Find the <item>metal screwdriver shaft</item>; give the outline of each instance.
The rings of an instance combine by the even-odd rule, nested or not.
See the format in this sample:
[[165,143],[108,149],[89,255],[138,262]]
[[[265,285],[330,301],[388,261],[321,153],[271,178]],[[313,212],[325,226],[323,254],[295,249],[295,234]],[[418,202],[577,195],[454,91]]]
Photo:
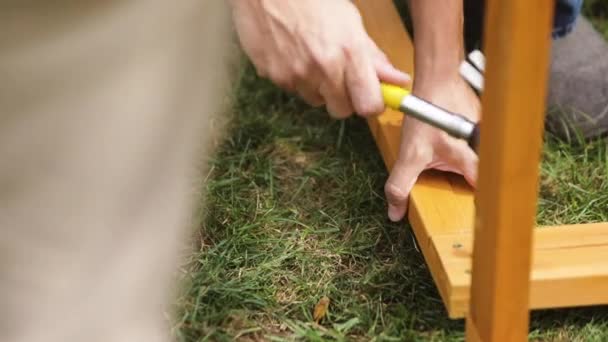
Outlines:
[[453,137],[467,141],[470,147],[477,153],[479,138],[479,125],[460,115],[453,113],[441,108],[411,94],[411,92],[403,88],[392,85],[382,84],[382,91],[385,103],[390,108],[403,112],[408,115],[428,124],[444,131]]

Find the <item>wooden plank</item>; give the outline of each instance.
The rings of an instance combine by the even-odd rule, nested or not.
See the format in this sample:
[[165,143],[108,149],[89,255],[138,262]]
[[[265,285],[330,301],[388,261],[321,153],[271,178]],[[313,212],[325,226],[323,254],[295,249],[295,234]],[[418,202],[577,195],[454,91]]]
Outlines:
[[479,333],[478,329],[475,325],[475,323],[471,320],[467,320],[466,323],[466,341],[471,342],[479,342],[483,341],[480,336]]
[[[399,16],[390,0],[372,1],[359,0],[354,2],[361,12],[368,33],[396,67],[411,74],[413,70],[413,47]],[[387,109],[382,115],[368,119],[368,124],[380,150],[386,166],[390,170],[397,158],[399,146],[400,129],[404,115],[397,111]],[[388,48],[392,45],[399,45],[399,48]]]
[[[472,192],[462,177],[440,172],[431,171],[423,174],[412,191],[409,212],[409,219],[431,273],[451,318],[461,318],[467,312],[469,296],[474,206]],[[608,288],[608,273],[601,267],[586,275],[581,272],[589,265],[596,265],[599,258],[591,263],[594,243],[600,245],[603,251],[608,238],[608,224],[595,225],[540,229],[535,235],[537,245],[533,275],[531,297],[531,303],[534,308],[545,308],[561,306],[574,306],[607,303],[606,296],[602,290]],[[372,37],[398,67],[411,73],[413,69],[413,49],[409,38],[391,1],[387,0],[355,0],[362,13],[366,27]],[[389,170],[397,159],[402,120],[402,113],[388,111],[379,117],[369,120],[370,128]],[[578,251],[578,256],[568,257],[558,269],[551,259],[560,257],[561,250]],[[568,271],[564,278],[552,278],[543,276],[554,268],[558,274]],[[456,242],[462,244],[460,252],[455,254],[453,247]],[[577,295],[581,290],[586,285],[585,294]],[[554,250],[543,255],[542,250]],[[543,293],[560,294],[547,296]]]
[[477,328],[475,333],[483,341],[527,341],[529,318],[529,292],[532,251],[532,232],[535,224],[538,184],[538,173],[541,151],[549,59],[552,14],[555,4],[553,0],[512,0],[508,1],[490,0],[487,4],[485,45],[487,58],[486,89],[482,97],[483,116],[481,134],[477,208],[474,240],[470,307],[467,319],[472,321],[467,326]]
[[390,170],[396,161],[399,149],[399,140],[403,114],[399,112],[388,110],[380,116],[376,118],[369,119],[367,124],[371,127],[376,126],[376,141],[380,150],[383,151],[382,156],[386,166]]
[[[471,231],[473,226],[474,210],[472,190],[460,176],[439,172],[427,172],[422,174],[411,192],[408,214],[409,219],[432,275],[437,284],[443,284],[444,273],[439,270],[440,266],[430,243],[431,237],[439,234]],[[413,46],[392,0],[355,0],[354,2],[361,12],[367,32],[397,68],[407,72],[413,75]],[[389,109],[378,117],[369,119],[368,123],[388,170],[392,168],[397,158],[398,154],[403,114]]]
[[[608,256],[608,223],[539,228],[534,231],[534,249],[531,280],[530,308],[535,309],[608,304],[608,265],[605,261]],[[436,258],[440,261],[442,269],[446,272],[442,278],[446,281],[442,286],[447,294],[446,307],[451,318],[462,318],[467,313],[470,293],[473,240],[472,233],[447,235],[434,238],[433,244],[437,252]]]

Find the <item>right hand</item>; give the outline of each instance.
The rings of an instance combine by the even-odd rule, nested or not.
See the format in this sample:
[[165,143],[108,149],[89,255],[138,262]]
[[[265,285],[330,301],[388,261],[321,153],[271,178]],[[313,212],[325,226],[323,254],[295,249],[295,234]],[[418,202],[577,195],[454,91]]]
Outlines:
[[345,118],[355,112],[363,116],[367,116],[381,113],[385,107],[381,93],[380,81],[408,87],[410,77],[394,67],[365,31],[360,14],[350,0],[232,0],[234,22],[243,48],[254,64],[260,76],[267,77],[284,89],[298,93],[305,101],[314,106],[326,105],[328,111],[334,118]]
[[[419,175],[426,169],[435,169],[462,174],[471,186],[476,186],[477,176],[478,158],[476,153],[472,151],[466,142],[452,137],[440,130],[406,115],[403,122],[400,150],[398,158],[385,185],[385,191],[388,202],[388,217],[393,221],[399,221],[404,217],[407,210],[409,194]],[[474,122],[478,122],[480,117],[480,105],[478,97],[460,77],[456,76],[452,80],[439,82],[432,84],[418,84],[414,82],[413,94],[432,103],[455,113],[461,114]]]

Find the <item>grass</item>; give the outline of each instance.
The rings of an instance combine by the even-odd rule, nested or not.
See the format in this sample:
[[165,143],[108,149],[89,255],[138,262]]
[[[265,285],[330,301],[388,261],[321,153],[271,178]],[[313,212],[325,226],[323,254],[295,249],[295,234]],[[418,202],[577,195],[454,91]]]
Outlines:
[[605,36],[603,37],[608,37],[608,2],[605,0],[584,0],[584,8],[583,12],[585,16],[589,17],[591,21],[594,25],[597,30]]
[[542,225],[556,225],[608,221],[608,159],[608,148],[606,140],[599,139],[586,143],[570,143],[550,137],[545,143],[543,157],[544,161],[541,167],[541,182],[538,215],[537,221]]
[[[206,212],[193,254],[185,267],[186,287],[176,302],[177,320],[174,331],[179,341],[327,341],[463,341],[463,321],[449,321],[408,226],[387,222],[383,186],[387,174],[365,123],[358,118],[332,122],[323,110],[311,108],[256,76],[248,63],[242,70],[235,92],[234,113],[229,132],[212,163],[206,186]],[[599,140],[586,144],[571,144],[549,137],[545,144],[538,222],[542,224],[558,224],[608,220],[608,161],[606,141]],[[608,341],[608,310],[600,308],[534,312],[531,324],[531,339],[541,341]],[[328,317],[318,325],[312,323],[312,311],[318,300],[325,295],[331,299]]]
[[[584,142],[579,137],[575,137],[570,141],[561,141],[549,135],[545,142],[541,172],[541,183],[538,216],[537,220],[539,224],[546,225],[608,221],[608,156],[608,147],[605,139],[598,139],[588,142]],[[583,14],[588,17],[596,29],[608,40],[608,0],[585,0]]]

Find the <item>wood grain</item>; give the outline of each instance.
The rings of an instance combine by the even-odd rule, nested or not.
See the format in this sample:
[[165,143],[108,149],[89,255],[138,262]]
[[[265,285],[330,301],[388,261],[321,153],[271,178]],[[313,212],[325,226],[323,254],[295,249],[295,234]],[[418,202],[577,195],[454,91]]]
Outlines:
[[532,233],[535,223],[538,186],[538,174],[544,125],[545,102],[548,78],[551,29],[554,0],[529,1],[525,0],[489,0],[487,4],[485,45],[487,58],[486,89],[482,97],[483,118],[481,131],[477,210],[474,240],[470,307],[467,319],[472,320],[482,341],[525,341],[528,335],[530,279],[532,252]]
[[[539,228],[534,231],[534,247],[529,302],[532,309],[567,307],[600,304],[608,304],[608,265],[605,261],[608,256],[608,223]],[[434,238],[433,245],[437,252],[436,258],[440,261],[442,269],[446,272],[442,286],[448,294],[445,304],[451,318],[463,318],[468,311],[469,296],[471,283],[471,274],[473,243],[472,233],[439,236]]]
[[[462,318],[468,311],[471,276],[472,237],[474,222],[474,202],[472,190],[461,177],[436,171],[423,173],[412,191],[408,216],[426,262],[451,318]],[[530,297],[530,303],[533,308],[543,308],[600,304],[608,304],[608,269],[600,264],[606,258],[595,258],[596,254],[603,256],[608,252],[608,224],[540,228],[534,233],[535,246]],[[360,10],[369,34],[397,67],[409,73],[413,73],[413,46],[397,12],[391,0],[354,0]],[[397,159],[403,114],[388,109],[383,115],[367,121],[387,168],[391,169]],[[520,250],[517,245],[514,250],[519,254]]]

